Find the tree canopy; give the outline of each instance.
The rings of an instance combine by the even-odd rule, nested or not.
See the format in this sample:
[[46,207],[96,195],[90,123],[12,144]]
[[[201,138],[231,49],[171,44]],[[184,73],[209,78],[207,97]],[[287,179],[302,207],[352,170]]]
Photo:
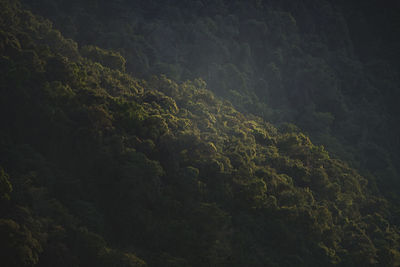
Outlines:
[[[370,26],[385,40],[395,37],[378,30],[392,22],[393,14],[377,18],[382,24],[374,25],[364,16],[378,13],[366,4],[361,5],[358,18],[365,18],[364,22],[350,22],[352,2],[310,1],[132,1],[36,1],[22,5],[14,0],[0,0],[0,213],[0,263],[6,266],[308,266],[400,266],[399,213],[397,192],[398,127],[393,124],[398,106],[392,101],[398,92],[398,64],[391,55],[397,55],[395,46],[374,56],[367,53],[373,47],[379,50],[387,43],[378,44],[361,31],[358,36],[354,31]],[[47,18],[55,20],[55,27]]]

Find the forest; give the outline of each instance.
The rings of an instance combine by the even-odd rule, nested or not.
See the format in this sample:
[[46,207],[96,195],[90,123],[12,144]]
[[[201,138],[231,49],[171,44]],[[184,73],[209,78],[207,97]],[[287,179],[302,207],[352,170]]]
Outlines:
[[84,0],[0,0],[0,267],[83,267],[100,266],[109,267],[340,266],[400,266],[400,105],[400,2],[393,0],[297,0]]

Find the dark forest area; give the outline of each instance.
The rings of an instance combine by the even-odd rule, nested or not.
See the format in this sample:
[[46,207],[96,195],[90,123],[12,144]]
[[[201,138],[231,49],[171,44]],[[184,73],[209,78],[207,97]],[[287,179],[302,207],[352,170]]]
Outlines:
[[400,266],[400,104],[400,1],[310,0],[197,0],[84,0],[0,0],[0,266],[12,267],[29,266],[201,267],[208,266]]

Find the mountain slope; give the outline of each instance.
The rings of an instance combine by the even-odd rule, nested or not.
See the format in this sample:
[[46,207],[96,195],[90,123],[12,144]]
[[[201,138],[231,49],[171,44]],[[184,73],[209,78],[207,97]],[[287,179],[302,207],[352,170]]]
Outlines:
[[103,48],[118,50],[127,60],[127,71],[137,77],[148,78],[155,74],[164,74],[178,81],[192,80],[199,77],[205,80],[213,92],[230,100],[240,111],[255,114],[277,124],[288,122],[294,123],[307,133],[315,143],[324,145],[335,155],[359,170],[386,196],[398,201],[400,160],[398,106],[400,84],[398,15],[400,8],[397,1],[340,1],[318,0],[284,1],[267,0],[255,1],[120,1],[87,1],[42,0],[24,2],[40,14],[53,20],[62,33],[83,45],[97,45]]
[[399,234],[388,200],[369,189],[367,180],[342,161],[332,159],[322,146],[313,145],[309,138],[289,123],[279,130],[259,117],[238,112],[230,103],[215,96],[201,79],[177,83],[163,76],[154,76],[142,81],[125,73],[126,60],[116,52],[104,50],[94,46],[79,47],[74,41],[64,38],[48,21],[23,9],[15,1],[0,1],[0,120],[3,126],[0,132],[0,232],[1,262],[7,266],[147,266],[314,266],[340,264],[346,266],[395,266],[399,264]]

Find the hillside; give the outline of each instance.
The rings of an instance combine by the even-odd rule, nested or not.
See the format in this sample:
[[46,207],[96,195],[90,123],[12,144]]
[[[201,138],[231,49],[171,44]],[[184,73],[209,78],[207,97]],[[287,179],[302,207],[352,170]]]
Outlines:
[[361,1],[303,0],[294,1],[282,0],[231,0],[227,1],[161,0],[144,1],[136,0],[105,1],[101,0],[81,1],[49,0],[23,1],[36,12],[52,20],[64,35],[75,40],[81,45],[95,45],[120,52],[127,59],[127,71],[136,77],[149,78],[155,74],[165,74],[171,79],[180,82],[202,78],[214,93],[231,101],[239,111],[254,114],[277,125],[288,122],[293,123],[309,135],[314,143],[325,146],[334,156],[345,161],[358,170],[387,197],[400,202],[397,196],[400,191],[400,147],[399,108],[398,101],[400,97],[400,39],[399,2],[395,0],[382,1],[372,0]]
[[164,75],[138,74],[132,69],[132,59],[123,57],[118,51],[101,48],[89,43],[83,44],[64,37],[48,20],[25,9],[16,1],[0,0],[0,9],[0,167],[0,264],[6,266],[280,266],[396,266],[400,264],[398,219],[393,200],[387,198],[366,178],[346,163],[331,156],[322,145],[314,145],[308,136],[292,124],[286,123],[277,128],[260,116],[238,110],[236,104],[214,94],[203,79],[187,76],[188,80],[173,79]]

